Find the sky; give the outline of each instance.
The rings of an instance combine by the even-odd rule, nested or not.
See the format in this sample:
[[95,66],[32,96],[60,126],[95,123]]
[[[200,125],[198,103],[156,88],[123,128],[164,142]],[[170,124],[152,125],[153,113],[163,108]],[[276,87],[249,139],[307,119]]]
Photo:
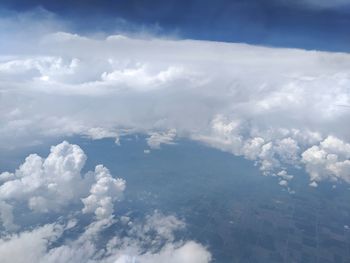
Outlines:
[[75,31],[84,33],[94,31],[112,32],[116,30],[127,31],[136,33],[141,30],[145,30],[157,35],[196,39],[232,42],[242,42],[263,45],[337,51],[349,51],[350,5],[348,0],[329,1],[325,0],[298,0],[294,1],[282,0],[237,0],[201,1],[197,0],[183,1],[170,0],[166,1],[115,0],[61,1],[44,1],[36,0],[22,1],[18,0],[10,1],[5,0],[0,2],[0,7],[4,10],[16,12],[23,12],[40,7],[51,12],[64,20],[69,22]]
[[[141,137],[145,144],[144,156],[162,150],[164,146],[176,145],[178,140],[189,140],[245,159],[254,164],[262,175],[278,178],[279,187],[292,195],[293,170],[301,168],[311,189],[323,183],[335,184],[350,184],[350,127],[348,123],[350,115],[350,56],[348,52],[350,20],[349,1],[232,1],[0,1],[0,154],[8,159],[18,153],[28,153],[20,162],[13,160],[11,169],[0,168],[0,262],[24,262],[29,252],[32,262],[164,262],[165,258],[175,263],[207,263],[213,258],[208,247],[194,240],[176,239],[176,232],[186,229],[186,222],[175,214],[165,214],[161,211],[151,211],[136,223],[126,214],[116,214],[129,183],[102,164],[86,169],[85,164],[88,157],[81,146],[69,142],[69,138],[78,137],[93,141],[110,138],[116,148],[129,136]],[[116,235],[102,243],[96,242],[106,229],[124,227],[128,237]],[[48,149],[45,156],[29,150],[39,145]],[[23,252],[15,260],[12,255],[20,246]],[[30,215],[30,221],[21,220],[22,215]],[[72,231],[77,234],[72,238],[68,237]]]

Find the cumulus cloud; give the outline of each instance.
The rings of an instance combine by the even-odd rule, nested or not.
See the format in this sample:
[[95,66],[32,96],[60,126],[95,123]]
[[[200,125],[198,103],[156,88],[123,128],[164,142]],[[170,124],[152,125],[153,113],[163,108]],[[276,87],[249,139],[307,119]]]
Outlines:
[[310,180],[313,181],[313,186],[317,186],[317,182],[324,180],[337,181],[344,181],[350,184],[350,144],[343,141],[333,136],[329,136],[319,144],[311,147],[302,153],[302,159],[310,176]]
[[14,222],[13,207],[5,202],[1,200],[0,205],[0,219],[4,228],[10,230],[16,230],[18,227]]
[[80,174],[80,172],[85,163],[86,157],[82,150],[76,145],[70,145],[67,141],[56,146],[52,147],[49,156],[45,159],[35,154],[31,154],[26,158],[24,163],[10,176],[6,172],[4,177],[8,178],[0,187],[0,198],[3,202],[12,201],[25,202],[27,199],[27,206],[32,210],[40,212],[59,211],[64,206],[78,200],[84,185],[84,181]]
[[[293,179],[294,176],[287,173],[287,171],[283,170],[282,170],[276,174],[279,178],[279,185],[283,186],[284,187],[288,187],[288,185],[289,181]],[[289,187],[288,190],[290,190]]]
[[118,132],[114,130],[110,130],[106,128],[98,127],[94,127],[89,129],[83,134],[85,135],[89,138],[96,140],[107,138],[113,138],[115,139],[115,143],[118,145],[120,144],[120,140]]
[[[7,43],[13,47],[10,52],[0,53],[0,137],[0,151],[57,136],[82,135],[95,139],[114,137],[119,143],[119,137],[128,132],[149,134],[147,141],[151,148],[158,148],[163,144],[173,143],[175,137],[195,139],[217,148],[256,161],[264,174],[273,174],[289,165],[301,166],[302,152],[315,145],[331,134],[345,142],[349,141],[350,127],[343,124],[348,121],[350,112],[347,108],[336,106],[350,104],[349,86],[350,82],[350,58],[349,54],[261,47],[243,44],[184,40],[172,40],[152,38],[140,39],[117,35],[97,37],[84,36],[55,30],[60,26],[51,26],[52,30],[43,32],[38,29],[29,43],[24,39],[28,36],[19,29],[16,37],[7,37]],[[5,17],[1,19],[8,25],[17,24]],[[36,23],[26,19],[27,24]],[[52,23],[60,24],[57,20]]]
[[94,212],[98,219],[108,218],[112,216],[113,212],[113,203],[120,199],[125,188],[125,181],[121,178],[116,179],[112,177],[107,168],[106,168],[101,165],[97,165],[94,173],[96,181],[91,187],[90,191],[90,195],[82,200],[84,204],[83,213]]
[[63,229],[61,225],[50,224],[37,228],[31,231],[24,231],[18,234],[14,234],[9,236],[3,237],[0,240],[0,258],[1,262],[8,263],[40,262],[40,258],[45,254],[46,250],[50,244],[54,241],[61,235],[62,235]]
[[148,138],[146,139],[147,141],[147,143],[151,149],[159,149],[162,143],[163,144],[174,144],[174,142],[173,142],[176,136],[176,130],[174,129],[172,129],[167,132],[160,133],[158,132],[152,132]]
[[[121,201],[127,183],[122,179],[113,177],[107,168],[102,165],[97,165],[94,170],[82,175],[81,171],[87,158],[81,147],[65,142],[51,147],[50,153],[45,159],[33,153],[28,156],[23,164],[13,173],[5,172],[0,175],[2,182],[0,186],[0,214],[1,224],[5,231],[1,230],[0,247],[0,262],[8,263],[40,262],[44,263],[63,262],[97,262],[101,263],[132,262],[146,263],[150,262],[197,263],[208,263],[211,259],[211,255],[205,247],[194,241],[178,240],[175,236],[175,232],[185,229],[185,222],[172,215],[165,215],[158,211],[151,213],[143,218],[131,218],[126,215],[115,217],[114,207],[116,203]],[[47,213],[49,222],[30,220],[30,211],[37,213]],[[21,214],[25,214],[26,219],[19,222],[13,220]],[[93,218],[88,217],[82,220],[82,216],[87,213],[95,213]],[[112,232],[113,236],[105,239],[104,231]],[[22,206],[25,202],[28,210]],[[81,205],[73,205],[76,201]],[[57,211],[61,212],[59,214],[51,213]]]
[[185,228],[185,223],[172,215],[166,216],[160,212],[156,210],[152,215],[148,215],[145,219],[145,222],[141,225],[136,225],[130,230],[130,234],[137,236],[138,239],[147,241],[149,243],[160,245],[166,241],[171,241],[171,242],[175,240],[174,233],[178,230]]
[[[96,238],[100,235],[102,230],[107,227],[103,221],[97,221],[88,226],[86,230],[75,239],[66,241],[66,243],[57,246],[53,243],[60,238],[64,238],[65,232],[71,228],[68,224],[66,225],[55,223],[41,226],[29,231],[24,231],[18,234],[9,235],[0,239],[0,262],[9,263],[40,262],[44,263],[63,262],[71,263],[75,262],[108,263],[113,263],[117,262],[124,263],[135,262],[146,263],[150,262],[155,263],[169,262],[176,263],[207,263],[211,261],[211,254],[199,243],[192,241],[185,241],[173,242],[173,240],[165,240],[165,244],[155,248],[153,243],[148,243],[153,237],[146,232],[141,232],[144,228],[139,225],[133,226],[142,238],[140,239],[116,236],[106,242],[104,246],[97,245]],[[176,226],[173,226],[167,217],[161,218],[157,217],[161,224],[166,223],[170,229],[166,230],[171,235],[173,235],[172,231],[177,231]],[[143,247],[147,245],[150,249],[145,251]]]
[[[220,115],[214,118],[211,125],[211,132],[209,135],[193,137],[200,141],[205,142],[210,145],[232,153],[236,155],[241,155],[250,160],[255,160],[260,166],[261,171],[265,174],[271,174],[276,169],[280,167],[281,163],[288,164],[298,165],[300,148],[297,139],[298,132],[285,130],[276,130],[273,135],[264,136],[265,138],[258,136],[250,135],[240,120],[236,120],[232,121]],[[259,136],[264,134],[258,132]]]
[[279,183],[279,185],[283,186],[287,186],[288,184],[289,183],[285,180],[280,180]]
[[287,181],[291,181],[289,180],[293,179],[294,176],[289,174],[284,170],[283,170],[279,172],[278,171],[277,176],[278,176],[282,179]]
[[318,187],[318,186],[317,182],[313,181],[309,184],[310,187],[314,187],[314,188]]
[[[35,154],[30,154],[14,173],[5,172],[0,174],[3,182],[0,186],[0,214],[4,227],[13,228],[13,203],[18,204],[25,204],[30,211],[42,213],[58,212],[70,205],[79,205],[81,202],[81,197],[85,206],[83,212],[94,212],[98,218],[111,216],[113,212],[113,202],[120,199],[125,187],[125,180],[112,178],[107,168],[100,165],[96,166],[95,171],[83,175],[81,171],[85,163],[87,157],[81,148],[77,145],[70,144],[65,141],[57,145],[51,147],[49,155],[45,159]],[[89,196],[89,189],[91,185],[90,194]]]
[[[47,224],[28,231],[23,231],[17,234],[12,234],[5,236],[0,239],[0,260],[5,263],[10,262],[18,263],[31,262],[41,262],[45,263],[58,262],[88,262],[113,263],[117,262],[130,263],[135,262],[146,263],[150,262],[155,263],[160,262],[187,263],[207,263],[211,261],[211,255],[203,245],[193,241],[175,241],[174,233],[185,226],[184,222],[173,216],[166,216],[158,212],[156,212],[147,217],[144,222],[137,222],[133,224],[124,225],[127,235],[116,235],[102,244],[99,237],[104,229],[109,229],[109,231],[113,231],[112,225],[116,222],[105,219],[92,222],[76,239],[65,238],[66,232],[75,227],[77,222],[70,221],[66,224],[58,223]],[[62,245],[62,240],[57,246],[57,239],[64,240]]]
[[137,257],[133,256],[124,256],[116,260],[115,263],[131,263],[135,262],[146,263],[160,263],[164,262],[175,263],[203,263],[210,262],[211,258],[210,253],[205,250],[201,245],[193,241],[189,241],[179,247],[172,244],[167,245],[157,253],[147,253]]

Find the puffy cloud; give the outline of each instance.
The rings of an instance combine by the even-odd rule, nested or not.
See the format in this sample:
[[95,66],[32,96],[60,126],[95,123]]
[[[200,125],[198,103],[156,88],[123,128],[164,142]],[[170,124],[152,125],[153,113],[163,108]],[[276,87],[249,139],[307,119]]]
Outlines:
[[33,153],[27,157],[24,162],[14,173],[4,172],[0,176],[4,182],[0,186],[0,214],[4,227],[13,228],[13,220],[12,207],[14,202],[19,204],[27,202],[27,208],[35,212],[47,213],[50,212],[57,212],[70,205],[77,205],[81,204],[81,197],[85,206],[83,212],[94,212],[98,218],[111,216],[113,212],[113,202],[120,199],[125,187],[125,182],[121,179],[116,179],[112,177],[107,169],[100,165],[96,166],[95,172],[90,172],[84,175],[81,172],[87,157],[81,148],[77,145],[70,144],[65,141],[55,146],[52,146],[49,154],[45,159]]
[[[194,241],[176,241],[174,233],[185,228],[185,223],[172,215],[167,216],[156,210],[153,214],[149,215],[142,222],[127,224],[131,226],[128,232],[128,236],[121,241],[118,237],[115,237],[109,241],[107,246],[111,255],[102,262],[119,262],[124,263],[135,262],[146,263],[151,262],[158,263],[165,262],[182,263],[191,262],[206,263],[211,261],[211,255],[204,246]],[[149,248],[146,252],[141,252],[146,244]]]
[[9,179],[0,186],[0,198],[3,200],[28,200],[28,206],[33,210],[41,211],[58,210],[69,202],[78,200],[80,193],[80,189],[83,187],[84,181],[80,174],[81,170],[85,163],[86,157],[84,153],[79,146],[69,144],[67,141],[51,148],[50,153],[45,160],[36,154],[32,154],[27,157],[24,162]]
[[174,129],[172,129],[167,132],[160,133],[156,132],[153,132],[149,135],[151,136],[147,138],[147,143],[151,149],[159,149],[162,143],[163,144],[174,144],[173,140],[175,139],[176,135],[176,130]]
[[[126,215],[115,217],[114,212],[114,206],[116,202],[120,202],[125,188],[125,181],[121,179],[112,177],[108,169],[101,165],[97,165],[94,170],[82,175],[81,171],[84,166],[87,157],[80,147],[64,141],[56,146],[52,146],[49,154],[45,159],[33,153],[27,157],[25,161],[14,173],[4,172],[0,176],[3,182],[0,186],[0,217],[2,225],[6,231],[1,231],[0,246],[0,262],[12,262],[16,263],[33,262],[51,263],[58,262],[85,262],[98,263],[133,262],[146,263],[150,262],[197,263],[208,263],[211,259],[211,255],[205,247],[194,241],[179,240],[174,233],[185,229],[185,222],[172,215],[165,215],[158,211],[143,217],[131,218]],[[34,212],[42,212],[49,213],[48,222],[44,222],[30,219],[30,209]],[[23,213],[28,220],[21,220],[18,225],[13,224],[14,218]],[[82,220],[84,213],[94,213],[96,217],[87,217]],[[106,238],[103,232],[108,230],[113,235]],[[29,211],[22,206],[26,201]],[[58,215],[49,212],[61,211]],[[81,205],[73,205],[77,201]]]
[[168,216],[165,216],[157,211],[155,211],[152,215],[147,217],[146,219],[146,223],[144,227],[144,231],[148,232],[151,230],[155,230],[158,236],[162,237],[168,240],[174,240],[174,238],[173,234],[175,230],[184,228],[185,226],[184,222],[172,215]]
[[255,160],[260,166],[260,168],[264,174],[270,174],[281,166],[281,162],[284,164],[293,164],[297,165],[299,162],[299,154],[300,148],[297,141],[298,132],[282,131],[278,131],[272,136],[258,132],[258,135],[264,135],[265,138],[261,137],[255,137],[249,134],[249,132],[245,126],[240,120],[230,121],[226,118],[220,115],[212,121],[210,136],[196,136],[195,139],[199,140],[219,149],[230,152],[236,155],[241,155],[250,160]]
[[159,246],[166,241],[171,241],[172,243],[175,239],[174,234],[177,230],[185,229],[185,223],[172,215],[166,216],[162,214],[162,213],[158,211],[153,211],[155,212],[151,215],[146,216],[145,223],[134,226],[130,231],[130,235],[136,236],[138,240],[143,240],[143,242],[148,243]]
[[30,231],[24,231],[18,234],[14,234],[10,236],[2,237],[0,240],[0,261],[4,263],[13,263],[36,262],[41,262],[40,260],[45,253],[50,244],[62,235],[63,229],[61,225],[53,224],[48,224]]
[[114,202],[120,199],[125,188],[125,181],[121,178],[116,179],[112,177],[107,168],[103,167],[102,165],[98,165],[95,169],[95,177],[96,183],[92,185],[90,191],[90,195],[82,200],[84,204],[83,213],[94,212],[98,219],[108,218],[112,216],[113,212],[113,206]]
[[289,180],[293,179],[294,176],[293,175],[289,175],[285,170],[283,170],[279,172],[278,171],[277,176],[278,176],[282,179],[287,181],[291,181]]
[[310,175],[310,180],[313,181],[314,186],[318,186],[316,182],[324,180],[336,181],[340,180],[345,182],[350,183],[350,144],[343,141],[333,136],[329,136],[318,145],[312,146],[302,153],[302,160],[306,167],[306,169]]
[[120,143],[120,141],[118,132],[104,128],[98,127],[94,127],[89,129],[83,134],[94,140],[97,140],[105,138],[114,138],[115,140],[115,142],[118,146]]
[[[243,139],[241,134],[240,125],[240,120],[231,120],[221,115],[217,115],[211,122],[209,135],[194,135],[193,138],[194,139],[204,142],[212,146],[232,153],[238,155],[242,155]],[[248,151],[248,157],[251,155]],[[249,145],[246,147],[249,148]]]
[[141,247],[150,244],[144,243],[151,239],[150,235],[147,241],[136,239],[127,239],[116,236],[107,242],[107,244],[101,248],[101,243],[98,247],[95,240],[96,236],[102,230],[103,224],[98,227],[97,232],[90,233],[90,227],[95,227],[91,225],[78,238],[61,245],[52,245],[60,238],[64,238],[65,232],[71,228],[67,225],[55,223],[41,226],[29,231],[24,231],[18,234],[13,234],[0,239],[0,258],[1,262],[8,263],[41,262],[46,263],[61,262],[74,263],[72,262],[111,263],[120,262],[124,263],[135,262],[146,263],[150,262],[159,263],[163,262],[182,263],[207,263],[211,261],[211,255],[203,246],[196,242],[192,241],[187,241],[173,242],[167,239],[165,244],[155,251],[145,250]]
[[112,83],[116,85],[128,85],[128,88],[144,91],[151,89],[155,89],[164,85],[172,84],[173,81],[184,79],[184,80],[189,79],[190,81],[190,76],[187,76],[187,74],[182,68],[172,67],[167,68],[154,73],[145,65],[136,65],[136,68],[130,68],[118,70],[115,70],[109,73],[103,72],[101,76],[101,81],[108,83]]
[[117,259],[114,263],[131,263],[135,262],[144,263],[160,263],[164,262],[175,263],[206,263],[211,261],[211,256],[209,252],[204,249],[201,245],[193,241],[189,241],[181,246],[174,246],[173,244],[169,244],[156,253],[148,253],[141,255],[137,257],[133,256],[123,256]]
[[308,185],[315,188],[318,187],[318,186],[317,182],[313,181]]
[[289,183],[285,180],[280,180],[279,183],[279,185],[283,186],[287,186],[288,184]]
[[[31,262],[44,262],[42,263],[64,262],[71,263],[76,262],[107,263],[124,262],[122,263],[135,262],[145,263],[152,262],[195,263],[207,263],[211,261],[211,255],[204,246],[194,241],[182,241],[174,242],[173,233],[179,229],[184,227],[184,223],[173,216],[165,216],[157,212],[155,215],[150,215],[144,224],[140,223],[131,226],[130,232],[138,234],[130,237],[116,236],[106,242],[101,247],[101,243],[97,244],[98,236],[101,235],[101,231],[111,226],[112,222],[108,220],[101,220],[93,222],[75,239],[65,239],[65,233],[70,229],[75,227],[76,223],[71,221],[66,224],[54,223],[41,226],[29,231],[25,231],[15,234],[8,235],[0,239],[0,260],[5,263],[10,262],[18,263]],[[152,243],[153,237],[163,239],[163,244],[156,244]],[[63,240],[63,243],[54,244],[57,239]],[[150,233],[151,228],[155,230],[156,234]],[[149,249],[147,250],[143,249],[146,245]]]
[[259,137],[254,137],[256,138],[249,139],[244,143],[243,148],[243,154],[247,159],[252,160],[256,160],[258,157],[261,151],[262,146],[265,144],[265,140],[263,138]]
[[14,225],[13,207],[5,202],[1,200],[0,205],[0,217],[2,224],[3,225],[5,229],[11,230],[15,230],[19,228],[18,227],[15,223]]
[[287,163],[294,164],[298,162],[298,156],[300,148],[297,141],[296,140],[289,137],[288,137],[281,140],[277,141],[277,144],[275,148],[277,154],[282,162]]
[[288,182],[293,179],[294,176],[287,173],[287,171],[283,170],[281,171],[276,174],[279,178],[279,185],[286,187],[288,186]]

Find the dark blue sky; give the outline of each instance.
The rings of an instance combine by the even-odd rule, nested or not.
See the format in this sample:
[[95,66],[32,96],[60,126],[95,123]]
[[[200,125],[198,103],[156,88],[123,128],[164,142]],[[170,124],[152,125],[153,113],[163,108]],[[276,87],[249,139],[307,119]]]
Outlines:
[[151,1],[143,0],[80,0],[62,1],[44,0],[2,0],[0,4],[1,8],[18,12],[27,11],[40,6],[56,14],[60,17],[71,22],[74,30],[79,32],[98,31],[112,32],[120,30],[125,31],[137,31],[141,29],[145,29],[160,35],[175,35],[182,38],[213,40],[233,42],[242,42],[265,45],[336,51],[350,51],[350,1],[344,0],[260,0],[174,0],[165,1],[155,0]]

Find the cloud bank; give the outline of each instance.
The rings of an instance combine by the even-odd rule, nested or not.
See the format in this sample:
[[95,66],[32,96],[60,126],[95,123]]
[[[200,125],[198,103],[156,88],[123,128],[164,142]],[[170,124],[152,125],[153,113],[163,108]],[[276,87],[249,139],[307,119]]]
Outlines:
[[[350,109],[338,105],[350,105],[349,78],[350,58],[349,54],[261,47],[242,44],[184,40],[172,40],[152,38],[131,38],[119,35],[101,36],[84,36],[56,30],[61,22],[53,21],[52,30],[43,32],[33,26],[33,37],[27,42],[28,35],[18,29],[16,37],[10,37],[0,57],[0,148],[5,149],[38,143],[46,138],[61,136],[81,135],[96,139],[107,137],[115,138],[117,143],[123,134],[132,132],[151,134],[147,141],[151,148],[159,148],[162,143],[172,143],[176,136],[200,141],[209,145],[255,161],[264,174],[276,174],[291,165],[298,167],[309,166],[302,153],[332,136],[346,145],[350,139],[349,125]],[[330,179],[331,169],[323,169],[327,175],[318,178]],[[347,181],[341,172],[337,172],[339,179]],[[3,18],[9,26],[17,23]],[[33,23],[31,18],[22,18],[29,24]],[[342,162],[348,160],[347,155],[341,157]],[[307,172],[315,174],[311,168],[307,168]]]

